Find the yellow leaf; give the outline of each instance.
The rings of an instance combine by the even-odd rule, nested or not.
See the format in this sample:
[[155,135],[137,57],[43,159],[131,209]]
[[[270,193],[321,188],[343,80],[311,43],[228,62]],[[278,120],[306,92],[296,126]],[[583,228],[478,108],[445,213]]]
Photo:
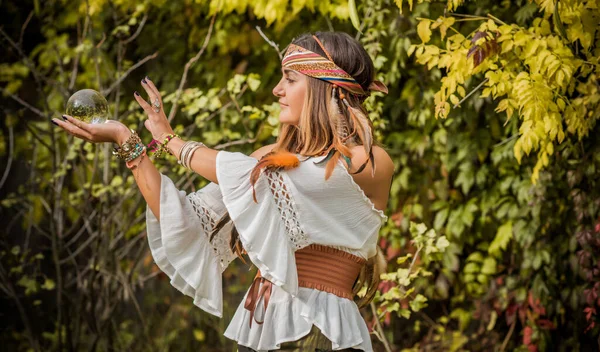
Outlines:
[[428,43],[431,37],[430,21],[428,20],[421,20],[421,21],[417,27],[417,31],[419,36],[423,43]]
[[[403,0],[395,0],[395,3],[396,5],[399,9],[399,13],[402,14],[403,12],[402,8]],[[412,1],[411,2],[412,4]],[[411,9],[412,11],[412,8]]]
[[205,340],[205,335],[204,331],[198,329],[194,329],[193,333],[196,340],[201,342]]

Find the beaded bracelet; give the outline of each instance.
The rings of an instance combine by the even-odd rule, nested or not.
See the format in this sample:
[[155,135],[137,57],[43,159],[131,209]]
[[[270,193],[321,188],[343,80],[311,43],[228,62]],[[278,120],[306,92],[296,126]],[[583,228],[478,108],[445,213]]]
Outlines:
[[118,158],[126,160],[136,148],[139,143],[143,146],[142,142],[140,138],[135,131],[136,130],[131,130],[131,134],[129,138],[120,146],[114,147],[112,153]]
[[140,156],[145,149],[145,147],[142,143],[138,143],[135,147],[135,148],[125,159],[126,162],[128,162]]
[[133,170],[137,168],[141,163],[146,155],[146,148],[144,147],[142,152],[141,153],[141,157],[138,162],[134,164],[133,162],[135,159],[130,160],[126,162],[126,166],[130,169]]
[[149,145],[149,147],[158,144],[158,147],[156,147],[152,150],[154,153],[154,158],[157,158],[161,156],[165,151],[170,154],[172,154],[171,151],[165,146],[174,138],[180,138],[180,136],[176,134],[167,134],[163,139],[162,143],[159,141],[153,140]]

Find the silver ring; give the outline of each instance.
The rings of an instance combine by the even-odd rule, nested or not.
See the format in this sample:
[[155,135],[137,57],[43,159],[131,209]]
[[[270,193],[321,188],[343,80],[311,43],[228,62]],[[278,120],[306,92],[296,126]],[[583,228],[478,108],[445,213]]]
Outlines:
[[154,100],[153,105],[154,107],[159,109],[161,105],[158,98],[154,98],[156,99]]

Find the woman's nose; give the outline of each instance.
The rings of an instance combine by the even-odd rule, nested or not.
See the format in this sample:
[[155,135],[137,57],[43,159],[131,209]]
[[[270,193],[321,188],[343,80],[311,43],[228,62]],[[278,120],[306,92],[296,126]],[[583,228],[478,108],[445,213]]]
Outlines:
[[282,82],[281,79],[275,87],[274,87],[272,92],[275,96],[279,97],[283,96],[283,90],[281,84],[282,86]]

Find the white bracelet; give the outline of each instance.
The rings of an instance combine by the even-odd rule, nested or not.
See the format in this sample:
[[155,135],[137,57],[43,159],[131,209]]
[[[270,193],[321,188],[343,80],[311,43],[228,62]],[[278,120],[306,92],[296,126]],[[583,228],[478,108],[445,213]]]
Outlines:
[[201,147],[206,147],[202,142],[190,141],[186,141],[180,150],[178,159],[178,163],[186,168],[192,170],[190,165],[192,157],[194,153],[197,149]]

